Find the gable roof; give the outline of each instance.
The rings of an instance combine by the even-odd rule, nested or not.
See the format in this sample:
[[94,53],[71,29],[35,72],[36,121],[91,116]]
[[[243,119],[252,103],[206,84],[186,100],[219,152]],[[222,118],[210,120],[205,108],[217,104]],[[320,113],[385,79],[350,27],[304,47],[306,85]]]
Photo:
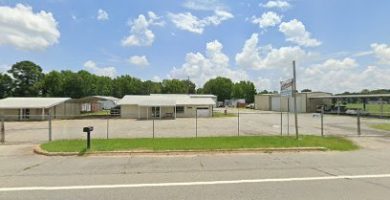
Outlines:
[[128,95],[124,96],[120,101],[119,99],[118,105],[128,105],[151,106],[166,106],[187,105],[215,105],[216,102],[214,101],[212,96],[208,95],[203,97],[199,96],[193,97],[191,95],[179,94],[155,94],[151,95]]
[[64,102],[68,100],[70,100],[70,98],[59,98],[39,97],[11,97],[0,100],[0,109],[10,109],[31,108],[49,108],[55,106]]

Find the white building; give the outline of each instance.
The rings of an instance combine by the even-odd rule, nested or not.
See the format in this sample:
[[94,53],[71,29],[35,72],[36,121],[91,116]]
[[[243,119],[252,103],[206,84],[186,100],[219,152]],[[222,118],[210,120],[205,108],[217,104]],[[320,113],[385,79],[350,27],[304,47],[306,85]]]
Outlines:
[[59,98],[37,97],[11,97],[0,100],[0,115],[7,119],[20,120],[42,120],[50,114],[52,118],[65,118],[72,117],[80,115],[80,105],[74,102],[69,98]]
[[201,117],[211,117],[213,109],[216,105],[216,96],[212,95],[197,95],[175,94],[153,94],[149,95],[127,95],[117,102],[121,106],[121,118],[148,119],[158,119],[169,118],[173,119],[177,118],[194,117],[196,116]]

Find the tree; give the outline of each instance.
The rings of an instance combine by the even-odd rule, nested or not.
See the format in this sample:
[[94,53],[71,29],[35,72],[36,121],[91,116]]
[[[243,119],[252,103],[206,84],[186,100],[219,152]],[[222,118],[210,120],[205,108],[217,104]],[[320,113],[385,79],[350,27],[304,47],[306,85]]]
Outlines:
[[62,71],[61,73],[63,77],[63,90],[64,96],[74,98],[78,98],[83,97],[82,84],[82,79],[79,75],[78,73],[75,73],[69,70],[65,70],[67,71]]
[[60,97],[64,96],[64,79],[63,74],[57,71],[52,71],[45,75],[45,76],[43,80],[43,96],[56,97]]
[[162,83],[162,92],[165,94],[187,94],[189,90],[188,90],[189,88],[188,83],[177,79],[173,79],[171,80],[163,80]]
[[129,95],[142,94],[143,92],[143,85],[141,80],[130,76],[128,75],[123,75],[119,77],[118,77],[113,80],[113,96],[120,98],[121,98],[125,95]]
[[41,95],[41,90],[42,84],[40,81],[43,79],[44,75],[42,72],[42,68],[34,63],[30,61],[22,61],[12,65],[12,66],[10,70],[8,70],[8,73],[10,73],[14,79],[13,84],[14,89],[13,94],[15,96],[19,96],[23,97],[30,96],[36,96]]
[[183,84],[185,84],[187,89],[187,94],[195,94],[196,92],[196,87],[195,83],[194,83],[188,79],[189,80],[182,80]]
[[312,92],[312,90],[308,89],[305,89],[301,90],[301,92]]
[[155,94],[162,93],[162,86],[160,82],[155,82],[148,80],[143,82],[143,93],[141,93],[146,95],[151,94]]
[[254,97],[256,94],[256,89],[253,83],[254,82],[246,81],[241,81],[239,82],[234,84],[233,86],[232,93],[232,97],[235,98],[239,99],[240,98],[244,98],[247,103],[253,103],[254,101]]
[[8,75],[4,73],[0,73],[0,98],[4,98],[12,95],[12,87],[13,83],[12,78]]
[[223,101],[226,99],[230,99],[231,97],[233,84],[231,80],[228,78],[222,77],[218,77],[214,79],[211,79],[204,84],[203,88],[203,92],[206,94],[213,94],[217,96],[217,100],[219,101]]

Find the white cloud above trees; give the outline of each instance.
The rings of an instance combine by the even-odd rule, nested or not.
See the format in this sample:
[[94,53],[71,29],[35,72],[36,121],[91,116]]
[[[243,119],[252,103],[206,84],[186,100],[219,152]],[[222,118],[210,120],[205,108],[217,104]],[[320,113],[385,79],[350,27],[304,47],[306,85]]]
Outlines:
[[235,17],[229,12],[222,10],[218,9],[214,11],[214,15],[208,16],[201,19],[189,12],[177,13],[169,13],[168,16],[172,22],[179,29],[199,34],[202,34],[205,28],[212,25],[214,26],[218,26],[220,24],[224,21]]
[[130,31],[130,35],[126,37],[122,40],[122,46],[150,46],[154,43],[155,36],[151,29],[149,28],[152,26],[162,26],[166,23],[160,19],[162,18],[158,16],[153,12],[149,11],[147,15],[148,16],[146,16],[142,14],[138,16],[139,17],[129,22],[129,26],[131,27]]
[[53,45],[59,42],[60,32],[58,28],[58,23],[51,12],[49,12],[42,10],[38,12],[34,12],[32,7],[22,4],[18,4],[14,7],[4,6],[0,6],[0,45],[8,45],[16,47],[17,49],[30,50],[41,50]]
[[307,31],[304,24],[300,21],[296,19],[294,19],[288,22],[282,22],[279,26],[279,31],[283,33],[286,37],[286,41],[288,41],[301,46],[309,47],[313,47],[321,45],[320,41],[316,39],[311,37],[311,33]]

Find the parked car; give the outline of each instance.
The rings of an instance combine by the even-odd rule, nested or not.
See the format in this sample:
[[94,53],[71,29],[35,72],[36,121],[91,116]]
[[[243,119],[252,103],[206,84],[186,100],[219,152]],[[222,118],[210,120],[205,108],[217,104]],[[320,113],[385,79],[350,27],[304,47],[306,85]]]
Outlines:
[[113,116],[120,116],[121,113],[120,106],[116,106],[110,109],[110,115]]
[[366,111],[360,109],[354,108],[348,108],[345,113],[345,114],[352,115],[357,115],[359,111],[360,115],[366,115],[370,114]]
[[251,109],[255,109],[255,107],[254,103],[249,103],[251,104],[247,104],[246,107],[247,108]]

